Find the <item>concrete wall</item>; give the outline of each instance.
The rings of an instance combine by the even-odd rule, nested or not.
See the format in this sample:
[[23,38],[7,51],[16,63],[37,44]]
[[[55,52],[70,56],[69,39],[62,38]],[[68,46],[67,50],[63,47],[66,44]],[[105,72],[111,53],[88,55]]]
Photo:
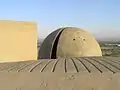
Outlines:
[[31,22],[26,22],[10,21],[0,21],[0,61],[5,62],[12,61],[33,60],[37,60],[37,37],[36,24]]

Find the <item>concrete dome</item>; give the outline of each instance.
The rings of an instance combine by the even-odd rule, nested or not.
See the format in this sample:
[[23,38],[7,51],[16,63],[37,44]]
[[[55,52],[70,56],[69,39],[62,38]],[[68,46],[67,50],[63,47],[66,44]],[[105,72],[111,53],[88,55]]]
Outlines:
[[79,28],[71,27],[67,27],[65,28],[61,28],[55,31],[48,35],[46,39],[44,41],[40,48],[39,54],[39,58],[44,59],[51,59],[60,58],[77,57],[94,56],[102,56],[102,53],[99,45],[95,39],[91,34],[86,31],[83,30]]

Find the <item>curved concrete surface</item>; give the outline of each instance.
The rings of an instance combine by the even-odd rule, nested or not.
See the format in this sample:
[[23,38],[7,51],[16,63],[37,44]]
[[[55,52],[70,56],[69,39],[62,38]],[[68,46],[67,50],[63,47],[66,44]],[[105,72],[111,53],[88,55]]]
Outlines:
[[30,61],[13,62],[11,63],[0,63],[0,72],[49,72],[66,73],[80,73],[84,72],[89,73],[103,73],[107,72],[114,73],[119,73],[120,71],[120,57],[109,57],[111,58],[107,57],[86,57],[84,58],[71,58],[55,59],[47,59],[35,61],[36,60]]
[[60,59],[51,60],[45,59],[47,60],[43,60],[35,61],[37,60],[29,61],[25,61],[10,63],[0,63],[0,90],[120,90],[120,57],[87,57],[85,58],[71,58],[68,60],[65,58],[60,60]]
[[62,32],[60,36],[59,41],[57,47],[57,58],[65,57],[63,58],[70,57],[78,57],[82,56],[80,57],[85,56],[102,56],[102,53],[99,45],[93,36],[91,35],[87,32],[83,30],[78,28],[74,28],[70,27],[71,28],[65,28]]
[[99,45],[93,36],[91,35],[87,32],[79,28],[71,27],[64,27],[66,28],[61,28],[53,32],[49,35],[48,36],[44,41],[40,49],[40,51],[39,55],[41,59],[52,59],[50,58],[54,59],[59,58],[76,57],[91,56],[102,56],[102,53]]
[[51,58],[51,55],[53,47],[55,40],[59,34],[62,30],[62,28],[61,28],[57,30],[48,35],[45,39],[40,47],[40,49],[38,55],[38,59],[42,58],[40,59],[46,59]]

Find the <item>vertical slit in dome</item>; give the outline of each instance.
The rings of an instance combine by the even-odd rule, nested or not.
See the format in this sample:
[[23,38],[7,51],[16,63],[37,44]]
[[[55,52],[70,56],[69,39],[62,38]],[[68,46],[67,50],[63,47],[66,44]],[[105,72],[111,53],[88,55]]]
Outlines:
[[57,49],[57,47],[60,36],[63,30],[61,30],[61,31],[56,38],[53,46],[52,51],[51,59],[56,59],[57,55],[56,57]]

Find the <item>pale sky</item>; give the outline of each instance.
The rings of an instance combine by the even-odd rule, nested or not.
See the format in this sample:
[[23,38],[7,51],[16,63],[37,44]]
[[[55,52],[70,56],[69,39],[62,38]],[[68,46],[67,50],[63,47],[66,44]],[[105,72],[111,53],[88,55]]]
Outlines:
[[72,27],[72,26],[81,28],[85,29],[89,32],[93,34],[95,37],[100,38],[116,37],[120,37],[120,0],[1,0],[0,3],[0,20],[5,20],[32,21],[36,22],[38,26],[38,37],[40,38],[44,38],[50,33],[58,28],[62,26],[68,26]]

